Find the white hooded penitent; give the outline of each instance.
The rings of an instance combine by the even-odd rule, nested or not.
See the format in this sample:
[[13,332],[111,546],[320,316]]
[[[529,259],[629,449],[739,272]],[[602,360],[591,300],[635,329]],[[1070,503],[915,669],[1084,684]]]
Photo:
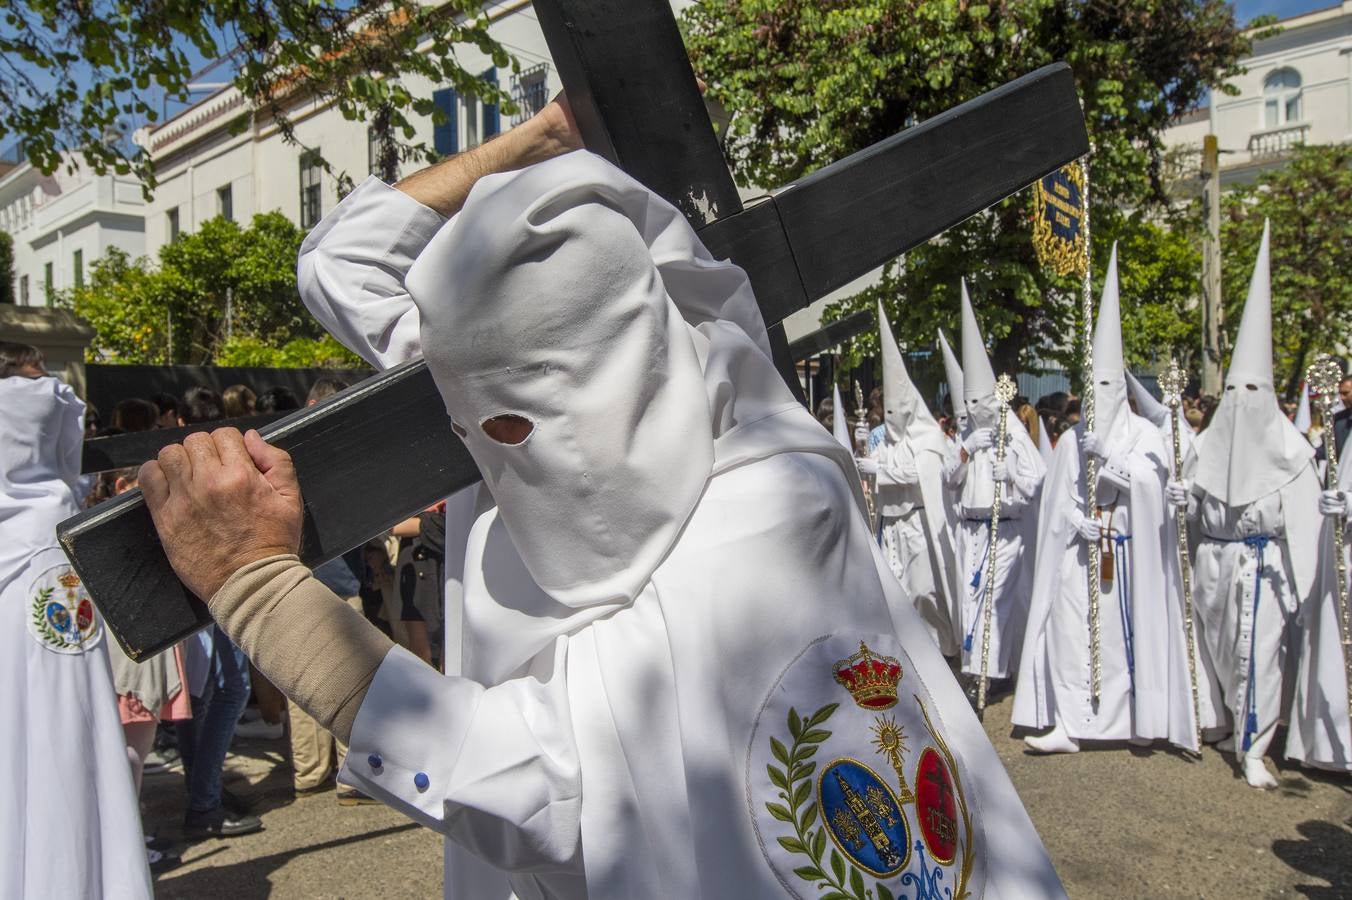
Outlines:
[[[466,554],[464,678],[445,677],[397,647],[382,661],[353,726],[344,780],[441,831],[509,877],[516,895],[581,898],[774,896],[817,889],[792,842],[793,826],[776,816],[775,753],[789,731],[789,709],[820,711],[821,762],[872,757],[870,714],[832,673],[850,654],[895,657],[904,675],[894,714],[915,754],[932,745],[967,795],[944,844],[943,882],[989,898],[1060,895],[1059,885],[993,750],[896,581],[883,570],[862,511],[858,475],[849,453],[791,396],[771,361],[767,334],[743,270],[711,257],[678,211],[610,164],[580,151],[523,170],[480,178],[460,213],[425,244],[406,276],[429,369],[498,506],[475,522]],[[373,229],[355,214],[389,188],[377,183],[335,216],[327,231],[336,246],[367,253],[378,278],[383,243],[353,244]],[[897,896],[920,873],[921,857],[886,854],[883,881]],[[894,803],[895,848],[912,847],[922,822]],[[365,298],[327,296],[312,307],[358,308]],[[467,887],[457,897],[499,896]],[[867,849],[845,851],[851,869]],[[407,324],[409,309],[389,311]]]

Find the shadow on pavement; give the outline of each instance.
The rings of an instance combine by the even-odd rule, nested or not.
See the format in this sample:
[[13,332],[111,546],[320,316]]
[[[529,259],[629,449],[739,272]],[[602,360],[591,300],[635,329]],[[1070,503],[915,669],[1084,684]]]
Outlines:
[[223,886],[228,885],[228,895],[234,900],[264,900],[272,895],[271,874],[296,857],[347,845],[385,838],[395,834],[421,828],[416,822],[408,823],[336,839],[244,861],[227,866],[207,867],[178,875],[173,872],[167,873],[155,882],[155,896],[161,900],[169,898],[199,898],[220,896]]
[[1297,840],[1278,840],[1273,843],[1274,855],[1295,871],[1329,882],[1329,886],[1302,884],[1294,885],[1294,891],[1313,900],[1341,900],[1352,896],[1352,827],[1352,819],[1342,825],[1325,821],[1310,820],[1296,825],[1301,838]]

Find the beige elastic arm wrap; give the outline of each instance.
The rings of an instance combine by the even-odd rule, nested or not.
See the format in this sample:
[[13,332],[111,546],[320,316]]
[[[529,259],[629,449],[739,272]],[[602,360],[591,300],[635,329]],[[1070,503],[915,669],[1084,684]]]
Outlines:
[[219,625],[273,684],[343,742],[348,742],[355,717],[370,684],[393,643],[353,608],[317,580],[295,555],[280,555],[253,562],[237,570],[208,603]]

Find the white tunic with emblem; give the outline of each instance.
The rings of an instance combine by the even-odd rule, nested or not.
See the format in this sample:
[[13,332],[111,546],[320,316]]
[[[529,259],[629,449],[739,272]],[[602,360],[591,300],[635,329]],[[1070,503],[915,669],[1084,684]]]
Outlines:
[[[448,893],[462,897],[578,898],[821,896],[823,882],[906,897],[918,883],[999,897],[1061,896],[1060,884],[997,756],[869,536],[851,459],[787,392],[770,362],[764,327],[742,271],[710,258],[679,213],[611,166],[583,152],[515,173],[482,179],[457,218],[420,247],[407,236],[438,231],[436,215],[373,180],[350,195],[306,243],[300,267],[306,301],[332,330],[377,361],[394,346],[427,348],[429,366],[500,506],[475,522],[466,556],[464,677],[444,677],[397,649],[381,665],[356,720],[343,779],[448,835],[479,858],[448,877]],[[535,429],[522,445],[503,448],[477,431],[477,423],[505,408],[530,419]],[[835,676],[863,641],[879,661],[854,692]],[[569,304],[583,304],[588,315],[554,317]]]
[[55,540],[55,525],[78,511],[74,490],[80,471],[84,406],[69,387],[52,377],[32,379],[17,376],[0,379],[0,724],[0,795],[0,898],[149,898],[151,890],[139,815],[113,683],[102,622]]

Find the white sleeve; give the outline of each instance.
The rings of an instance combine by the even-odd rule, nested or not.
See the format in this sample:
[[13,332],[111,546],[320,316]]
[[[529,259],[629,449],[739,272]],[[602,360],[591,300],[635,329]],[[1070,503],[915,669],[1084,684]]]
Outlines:
[[307,308],[336,339],[376,367],[385,369],[421,355],[418,314],[404,285],[405,273],[447,219],[409,196],[370,175],[311,231],[301,246],[298,262],[298,290]]
[[568,706],[562,648],[552,678],[520,677],[489,688],[465,678],[442,675],[403,648],[394,647],[380,666],[356,717],[340,781],[374,797],[457,842],[496,867],[508,871],[581,872],[580,812],[581,776]]

